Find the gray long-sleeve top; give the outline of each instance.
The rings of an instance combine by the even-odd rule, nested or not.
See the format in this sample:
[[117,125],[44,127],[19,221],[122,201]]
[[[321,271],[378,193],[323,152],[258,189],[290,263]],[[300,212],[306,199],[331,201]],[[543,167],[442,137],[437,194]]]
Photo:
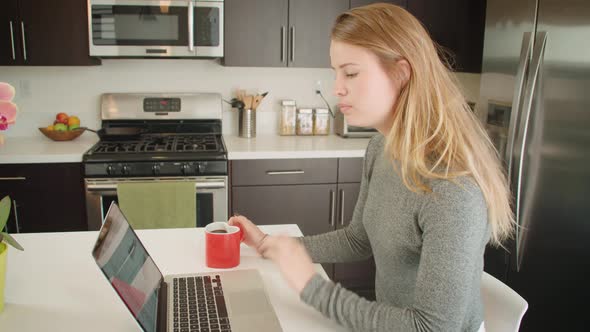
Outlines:
[[487,219],[487,207],[482,192],[474,182],[466,178],[454,181],[438,180],[430,182],[433,193],[415,193],[407,189],[384,152],[384,138],[380,134],[371,140],[367,149],[359,197],[349,226],[332,232],[302,238],[303,243],[315,263],[347,262],[362,260],[373,255],[376,263],[376,302],[367,300],[316,274],[301,292],[301,299],[338,323],[355,331],[477,331],[483,320],[483,310],[480,295],[480,284],[483,267],[483,253],[490,236],[490,229]]

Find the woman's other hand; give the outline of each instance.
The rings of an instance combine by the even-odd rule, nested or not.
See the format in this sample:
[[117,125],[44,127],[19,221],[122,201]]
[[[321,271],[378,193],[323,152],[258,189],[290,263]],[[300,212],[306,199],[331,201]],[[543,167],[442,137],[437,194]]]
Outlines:
[[253,223],[250,220],[243,216],[236,215],[229,219],[228,224],[234,226],[238,226],[242,230],[243,234],[243,242],[250,247],[257,249],[266,235]]
[[293,238],[285,236],[267,236],[262,239],[262,242],[258,248],[258,252],[265,258],[269,259],[276,263],[284,277],[290,285],[300,295],[305,286],[314,275],[316,271],[311,258],[304,247],[300,242]]

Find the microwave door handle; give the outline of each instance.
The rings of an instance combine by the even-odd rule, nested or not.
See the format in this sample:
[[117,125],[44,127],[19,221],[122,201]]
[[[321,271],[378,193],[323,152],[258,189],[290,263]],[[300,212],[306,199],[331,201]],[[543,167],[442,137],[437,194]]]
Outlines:
[[194,6],[193,1],[189,0],[188,3],[189,4],[188,9],[188,29],[189,47],[189,51],[192,52],[194,51]]

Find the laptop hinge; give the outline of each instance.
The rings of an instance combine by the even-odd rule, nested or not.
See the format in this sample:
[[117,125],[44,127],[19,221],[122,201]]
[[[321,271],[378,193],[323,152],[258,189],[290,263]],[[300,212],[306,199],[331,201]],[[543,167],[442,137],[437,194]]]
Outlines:
[[168,293],[167,289],[168,285],[164,280],[164,278],[162,278],[159,289],[158,296],[158,308],[156,324],[157,325],[156,330],[158,332],[167,332],[167,325],[168,321],[167,317],[168,309]]

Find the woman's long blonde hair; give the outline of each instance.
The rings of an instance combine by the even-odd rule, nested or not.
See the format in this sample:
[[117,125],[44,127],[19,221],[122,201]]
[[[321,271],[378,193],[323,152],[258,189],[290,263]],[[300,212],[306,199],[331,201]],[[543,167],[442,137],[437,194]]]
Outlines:
[[374,4],[349,10],[338,17],[332,31],[332,40],[362,47],[371,51],[379,58],[384,68],[395,77],[397,60],[404,59],[410,64],[411,70],[409,79],[399,94],[393,116],[393,122],[386,139],[386,150],[391,158],[399,161],[399,173],[406,187],[415,192],[432,190],[426,182],[430,179],[453,179],[462,176],[467,176],[473,179],[483,192],[488,208],[488,218],[492,231],[492,243],[500,245],[503,240],[511,236],[514,228],[514,218],[512,213],[509,187],[497,153],[482,126],[472,113],[449,68],[448,62],[438,56],[437,47],[419,21],[403,8],[388,4]]

